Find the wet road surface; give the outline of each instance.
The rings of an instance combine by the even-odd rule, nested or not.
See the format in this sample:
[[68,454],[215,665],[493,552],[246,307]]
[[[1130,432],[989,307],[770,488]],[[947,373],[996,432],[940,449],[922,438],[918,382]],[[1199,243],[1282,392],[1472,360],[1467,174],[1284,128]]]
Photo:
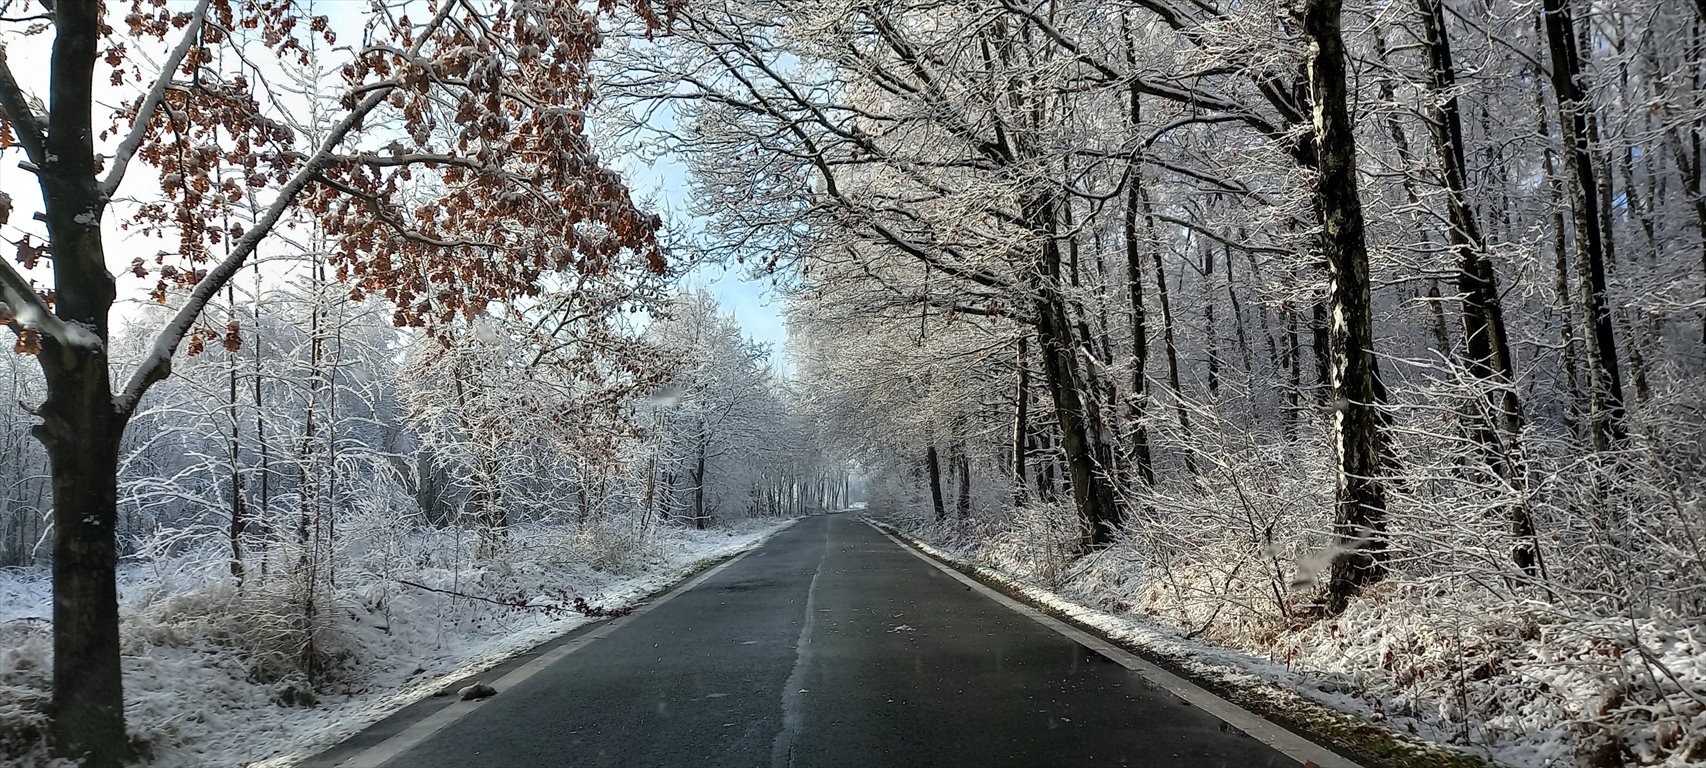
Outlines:
[[804,518],[752,552],[643,613],[605,623],[553,652],[561,658],[524,667],[535,671],[482,702],[452,704],[439,715],[395,718],[315,760],[310,765],[458,768],[542,766],[872,768],[883,766],[1124,766],[1218,768],[1300,765],[1291,758],[1148,679],[970,587],[848,514]]

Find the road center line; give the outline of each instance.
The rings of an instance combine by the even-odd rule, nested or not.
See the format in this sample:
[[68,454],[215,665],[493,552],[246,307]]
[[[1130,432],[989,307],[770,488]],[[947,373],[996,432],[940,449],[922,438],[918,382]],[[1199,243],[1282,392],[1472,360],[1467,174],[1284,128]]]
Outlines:
[[1089,633],[1046,614],[950,567],[909,545],[874,524],[866,523],[897,546],[985,596],[1100,654],[1287,756],[1306,764],[1313,764],[1322,768],[1363,768],[1361,765],[1273,723],[1179,676]]
[[808,587],[801,630],[797,640],[795,662],[781,692],[781,727],[774,739],[772,746],[771,768],[789,768],[793,761],[793,747],[800,727],[801,713],[802,686],[811,649],[811,636],[816,617],[815,598],[819,579],[828,556],[830,524],[824,527],[823,551]]

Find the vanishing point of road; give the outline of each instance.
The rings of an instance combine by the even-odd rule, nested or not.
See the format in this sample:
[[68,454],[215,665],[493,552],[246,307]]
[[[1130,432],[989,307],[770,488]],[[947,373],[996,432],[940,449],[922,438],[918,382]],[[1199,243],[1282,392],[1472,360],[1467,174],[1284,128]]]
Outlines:
[[499,694],[479,702],[424,701],[310,761],[315,768],[475,768],[581,767],[786,768],[1137,766],[1152,768],[1254,768],[1314,763],[1325,768],[1354,768],[1355,764],[1077,630],[1024,608],[938,565],[848,514],[805,517],[748,553],[656,599],[632,615],[583,627],[486,676]]

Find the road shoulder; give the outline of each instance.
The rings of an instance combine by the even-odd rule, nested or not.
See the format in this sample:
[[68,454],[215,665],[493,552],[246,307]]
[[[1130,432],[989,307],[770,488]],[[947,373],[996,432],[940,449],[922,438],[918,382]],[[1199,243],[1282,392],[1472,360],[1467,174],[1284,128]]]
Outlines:
[[625,616],[599,619],[583,624],[547,641],[493,661],[492,665],[474,671],[460,670],[437,680],[431,687],[437,692],[408,703],[385,717],[363,727],[339,741],[316,752],[278,756],[250,764],[254,768],[351,768],[394,753],[479,707],[477,702],[460,701],[454,693],[469,684],[486,683],[501,689],[544,668],[588,642],[625,624],[625,619],[639,615],[692,588],[746,556],[795,523],[791,520],[747,544],[744,548],[696,563],[674,580],[633,603],[634,610]]
[[[1108,622],[1125,623],[1124,619],[1075,602],[983,565],[956,557],[889,524],[866,516],[861,519],[911,552],[1003,604],[1042,623],[1148,678],[1152,669],[1165,677],[1153,681],[1171,688],[1164,678],[1172,678],[1260,722],[1258,730],[1283,732],[1282,743],[1271,742],[1260,733],[1250,733],[1291,756],[1322,766],[1365,766],[1369,768],[1495,768],[1484,758],[1387,729],[1311,700],[1275,682],[1260,679],[1246,671],[1227,667],[1224,675],[1206,675],[1201,668],[1211,663],[1194,657],[1188,665],[1155,649],[1110,634],[1105,627]],[[1218,707],[1198,704],[1221,717]],[[1227,721],[1249,732],[1242,723]]]

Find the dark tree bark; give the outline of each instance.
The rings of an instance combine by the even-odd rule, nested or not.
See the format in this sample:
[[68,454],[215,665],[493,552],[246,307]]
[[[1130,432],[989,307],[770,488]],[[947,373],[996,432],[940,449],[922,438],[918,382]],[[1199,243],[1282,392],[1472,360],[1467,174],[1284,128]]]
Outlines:
[[48,341],[43,350],[43,368],[49,382],[49,396],[38,411],[43,421],[35,429],[52,462],[54,501],[54,641],[53,742],[59,754],[86,758],[85,765],[116,766],[131,756],[124,729],[116,581],[116,544],[115,539],[118,453],[125,419],[113,413],[106,377],[106,359],[100,355],[75,353]]
[[1012,499],[1015,506],[1023,505],[1027,499],[1026,454],[1029,437],[1028,415],[1030,382],[1029,377],[1028,346],[1029,333],[1021,333],[1017,340],[1017,348],[1015,358],[1015,398],[1010,465],[1010,479]]
[[1431,335],[1436,349],[1442,357],[1450,357],[1452,349],[1443,308],[1443,297],[1438,278],[1430,278],[1425,296],[1428,304]]
[[[1152,245],[1150,249],[1151,261],[1154,271],[1158,302],[1161,315],[1163,344],[1167,367],[1168,381],[1174,400],[1176,416],[1179,422],[1181,436],[1192,435],[1192,427],[1179,373],[1178,354],[1174,330],[1174,321],[1164,263],[1159,245]],[[1155,227],[1152,208],[1146,189],[1142,185],[1141,179],[1137,181],[1140,199],[1147,223],[1146,227],[1154,241]],[[1194,479],[1199,473],[1194,456],[1188,444],[1183,446],[1183,459],[1187,471]]]
[[1234,277],[1234,262],[1232,253],[1233,249],[1228,246],[1223,249],[1226,279],[1226,290],[1232,315],[1235,338],[1247,383],[1254,383],[1256,375],[1255,357],[1247,326],[1247,319]]
[[[1138,229],[1140,212],[1145,212],[1141,195],[1141,158],[1135,158],[1124,195],[1123,238],[1132,340],[1131,391],[1127,399],[1129,419],[1132,427],[1131,444],[1132,461],[1145,488],[1155,485],[1152,451],[1144,419],[1148,406],[1147,368],[1148,348],[1147,316],[1144,299],[1144,269]],[[1135,85],[1129,89],[1128,120],[1134,133],[1141,124],[1141,94]],[[1122,20],[1128,64],[1135,62],[1135,45],[1126,19],[1122,14]],[[1145,215],[1144,220],[1150,223],[1148,229],[1153,230],[1152,219]]]
[[[229,569],[237,584],[238,588],[242,589],[245,573],[243,540],[247,523],[245,505],[246,500],[241,466],[240,417],[238,398],[238,373],[239,359],[236,350],[227,350],[228,375],[228,390],[227,413],[230,428],[228,446],[228,478],[230,497],[229,541],[231,554]],[[234,287],[227,286],[227,299],[230,325],[236,326],[236,305]]]
[[1328,611],[1340,612],[1357,592],[1383,578],[1387,567],[1386,500],[1381,478],[1385,436],[1377,397],[1382,390],[1373,346],[1371,292],[1362,207],[1358,191],[1355,138],[1347,107],[1345,60],[1341,30],[1341,0],[1306,0],[1302,25],[1308,48],[1308,78],[1314,116],[1314,142],[1319,171],[1314,194],[1323,231],[1321,242],[1328,266],[1332,315],[1334,422],[1338,472],[1334,533],[1337,552],[1331,561],[1326,588]]
[[[1677,129],[1671,126],[1665,133],[1672,157],[1677,165],[1677,174],[1693,214],[1699,241],[1702,274],[1706,274],[1706,189],[1702,189],[1703,169],[1696,154],[1681,137]],[[1699,132],[1691,132],[1695,147],[1699,147]],[[1702,344],[1706,344],[1706,325],[1702,325]],[[1706,288],[1703,288],[1702,300],[1706,300]],[[1706,0],[1698,0],[1703,4]]]
[[[1566,399],[1561,416],[1565,425],[1578,435],[1582,426],[1579,416],[1584,410],[1578,367],[1573,315],[1570,303],[1570,285],[1565,208],[1564,182],[1557,170],[1551,137],[1550,122],[1545,106],[1544,92],[1537,78],[1534,93],[1535,128],[1542,141],[1541,172],[1547,183],[1551,211],[1553,287],[1557,300],[1556,310],[1559,314],[1559,334]],[[1536,17],[1536,32],[1541,33],[1541,21]]]
[[1588,371],[1588,423],[1592,443],[1596,451],[1607,451],[1626,442],[1621,375],[1611,313],[1605,297],[1606,290],[1605,235],[1601,227],[1599,194],[1590,147],[1589,105],[1586,100],[1573,19],[1566,0],[1543,0],[1542,9],[1550,56],[1551,81],[1558,101],[1564,162],[1576,236],[1577,293],[1584,324],[1585,361]]
[[1047,430],[1039,430],[1034,439],[1033,449],[1042,456],[1042,460],[1037,462],[1037,488],[1041,501],[1053,503],[1058,497],[1056,484],[1058,453],[1051,433]]
[[707,447],[708,437],[703,424],[701,423],[696,455],[694,475],[695,488],[694,492],[693,513],[694,524],[696,529],[703,530],[708,526],[709,521],[705,506],[705,490]]
[[93,0],[64,0],[51,5],[56,29],[51,59],[50,110],[45,126],[24,104],[14,103],[10,92],[4,105],[10,125],[39,171],[56,293],[54,316],[94,334],[100,344],[78,345],[45,335],[38,358],[47,384],[47,396],[36,412],[41,421],[33,430],[46,449],[52,467],[53,519],[54,644],[51,740],[57,755],[83,759],[87,768],[113,768],[131,756],[124,721],[116,588],[117,462],[120,443],[131,409],[114,406],[107,355],[108,315],[116,296],[114,277],[108,272],[100,226],[106,203],[98,183],[92,140],[92,86],[101,5]]
[[1074,336],[1067,307],[1059,289],[1062,281],[1062,258],[1055,232],[1059,201],[1048,194],[1029,198],[1023,207],[1030,230],[1039,236],[1037,272],[1041,280],[1033,288],[1032,302],[1036,319],[1046,382],[1053,399],[1081,532],[1078,549],[1082,552],[1111,543],[1113,533],[1120,523],[1120,515],[1104,470],[1111,466],[1111,447],[1099,444],[1094,435],[1097,417],[1074,353]]
[[1200,293],[1203,305],[1204,334],[1206,347],[1205,351],[1208,395],[1211,401],[1218,399],[1220,384],[1220,371],[1221,365],[1218,335],[1218,327],[1214,303],[1211,291],[1214,277],[1215,261],[1213,249],[1205,239],[1200,245],[1201,264],[1200,271],[1203,281]]
[[272,533],[270,513],[270,492],[271,478],[270,449],[266,434],[263,397],[261,314],[259,298],[259,268],[257,263],[256,270],[256,299],[253,306],[253,327],[250,334],[253,348],[253,383],[252,390],[255,418],[255,436],[259,450],[257,503],[251,515],[255,517],[259,527],[260,578],[264,583],[268,575],[270,544]]
[[[1263,298],[1258,290],[1256,297],[1257,302],[1254,312],[1257,318],[1257,327],[1269,365],[1269,369],[1274,381],[1280,383],[1280,390],[1285,391],[1283,375],[1286,368],[1286,356],[1282,354],[1275,336],[1276,330],[1270,325],[1270,315],[1275,312]],[[1254,252],[1247,251],[1245,255],[1250,271],[1252,284],[1261,285],[1260,267]],[[1283,398],[1280,402],[1279,414],[1282,428],[1289,434],[1290,428],[1289,401]],[[1276,315],[1274,319],[1279,322],[1284,320]]]
[[1326,402],[1331,399],[1333,388],[1333,370],[1334,360],[1332,332],[1332,324],[1329,318],[1329,306],[1332,297],[1327,297],[1310,303],[1310,331],[1312,358],[1314,366],[1315,382],[1312,389],[1318,402]]
[[926,466],[934,513],[934,519],[939,523],[946,520],[946,511],[943,496],[939,455],[935,445],[931,443],[926,452]]
[[[1495,475],[1520,488],[1524,481],[1520,450],[1522,417],[1515,385],[1516,375],[1497,285],[1496,273],[1468,197],[1468,171],[1454,66],[1442,0],[1418,0],[1430,77],[1429,125],[1440,162],[1447,200],[1451,247],[1457,254],[1465,364],[1469,374],[1486,387],[1485,411],[1471,416],[1469,431],[1481,448],[1484,460]],[[1536,573],[1537,543],[1533,519],[1524,504],[1511,504],[1504,512],[1513,540],[1512,555],[1513,562],[1526,573]]]
[[[1129,420],[1132,428],[1131,443],[1132,461],[1145,487],[1153,487],[1155,480],[1151,446],[1144,421],[1149,399],[1147,379],[1148,340],[1147,319],[1144,301],[1144,267],[1138,232],[1138,217],[1142,207],[1135,168],[1126,194],[1123,228],[1129,298],[1130,325],[1132,334],[1131,391],[1127,399]],[[1134,91],[1132,98],[1134,118],[1138,96]]]
[[[298,514],[296,534],[298,546],[298,572],[312,581],[309,571],[313,531],[315,526],[315,509],[319,492],[317,485],[319,473],[311,468],[317,448],[317,407],[321,390],[321,343],[320,307],[317,298],[310,312],[308,391],[304,414],[303,431],[297,442]],[[455,388],[464,432],[471,433],[462,377],[467,374],[459,362],[451,372]]]
[[1284,412],[1284,421],[1285,431],[1288,438],[1296,435],[1298,425],[1302,416],[1302,386],[1301,341],[1298,324],[1298,314],[1293,303],[1287,300],[1282,306],[1284,325],[1284,344],[1283,348],[1287,374],[1286,405]]
[[657,448],[648,456],[645,481],[641,503],[642,515],[639,527],[642,533],[648,530],[654,518],[656,501],[657,457],[662,448]]
[[970,482],[970,469],[969,456],[966,447],[962,442],[958,450],[958,495],[956,507],[957,516],[963,519],[969,517],[971,501]]

